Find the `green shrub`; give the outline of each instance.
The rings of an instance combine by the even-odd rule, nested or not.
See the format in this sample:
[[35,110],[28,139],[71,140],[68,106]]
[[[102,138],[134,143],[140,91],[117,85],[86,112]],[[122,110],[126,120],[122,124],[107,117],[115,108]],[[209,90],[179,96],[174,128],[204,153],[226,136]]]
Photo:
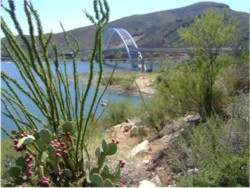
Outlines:
[[[238,23],[228,18],[226,12],[223,14],[216,11],[212,9],[208,9],[201,17],[197,18],[191,26],[179,29],[178,32],[185,45],[190,45],[193,47],[190,53],[192,57],[192,64],[199,66],[193,66],[195,69],[190,72],[194,71],[197,76],[195,77],[196,81],[194,87],[198,86],[199,91],[202,94],[198,102],[201,109],[200,114],[204,117],[210,117],[216,113],[221,112],[221,103],[218,107],[216,104],[221,100],[216,100],[217,98],[222,96],[217,96],[217,88],[214,87],[214,84],[221,69],[223,65],[221,58],[220,60],[221,51],[222,47],[230,45],[235,44],[235,40],[231,40],[238,34]],[[193,96],[191,92],[191,97],[197,101],[196,96]],[[187,79],[191,75],[185,75]],[[188,96],[189,95],[188,90],[186,90]]]
[[216,84],[217,85],[224,88],[224,91],[228,93],[229,96],[232,96],[237,95],[242,92],[247,93],[249,90],[249,62],[247,61],[242,62],[244,63],[236,64],[232,64],[223,70],[222,74],[220,75],[218,80]]
[[216,87],[212,84],[206,78],[209,73],[212,78],[213,82],[217,79],[217,76],[222,68],[222,61],[216,62],[214,72],[208,72],[207,68],[207,64],[204,62],[195,61],[190,64],[184,64],[177,66],[171,70],[165,72],[158,80],[159,83],[157,88],[159,92],[159,101],[164,101],[165,107],[169,114],[169,115],[173,117],[183,115],[187,113],[200,113],[204,117],[209,116],[209,109],[211,104],[211,106],[214,114],[223,114],[223,112],[227,98],[222,90],[218,87]]
[[178,65],[173,66],[171,69],[167,69],[156,78],[155,82],[158,93],[158,96],[151,100],[147,103],[148,109],[146,109],[147,115],[142,118],[144,122],[149,124],[154,127],[159,131],[165,126],[169,119],[179,117],[191,113],[195,114],[198,113],[205,118],[209,117],[208,112],[211,106],[214,114],[218,114],[224,116],[227,105],[228,98],[227,94],[224,89],[221,88],[221,85],[210,84],[206,77],[209,73],[214,83],[217,79],[218,75],[225,69],[229,63],[229,57],[225,56],[220,56],[214,64],[214,69],[212,72],[207,69],[207,62],[196,61],[189,63],[185,63]]
[[169,105],[166,105],[165,100],[164,103],[161,99],[157,98],[153,98],[155,99],[148,99],[146,104],[147,106],[147,108],[144,107],[141,111],[146,113],[144,113],[140,114],[141,122],[143,124],[149,125],[150,126],[154,128],[158,131],[160,131],[166,124],[170,118],[169,114],[172,112]]
[[7,183],[7,182],[9,179],[8,171],[13,164],[15,164],[15,161],[19,155],[17,155],[14,151],[13,145],[12,141],[8,140],[2,140],[1,143],[1,176],[2,184]]
[[[132,78],[116,77],[112,77],[109,83],[109,85],[118,85],[123,89],[126,91],[132,91],[136,89],[136,87],[134,85],[134,79]],[[103,78],[102,80],[102,84],[105,85],[108,83],[109,79],[110,78]]]
[[[178,168],[185,171],[184,175],[180,179],[177,184],[179,186],[196,186],[201,187],[214,186],[218,187],[223,186],[249,186],[249,162],[248,149],[249,137],[248,133],[249,129],[248,122],[238,117],[234,117],[225,122],[222,119],[218,118],[209,119],[206,123],[201,124],[197,127],[194,127],[180,137],[178,141],[178,151],[183,153],[186,157],[178,159]],[[188,174],[186,170],[196,168],[199,170],[197,174]]]
[[113,126],[123,122],[128,118],[130,119],[131,118],[136,117],[137,113],[138,115],[139,110],[138,108],[134,106],[130,103],[126,101],[120,101],[122,102],[114,103],[109,103],[108,105],[104,116],[103,119],[104,122],[107,127]]
[[247,157],[242,157],[234,156],[231,158],[225,158],[222,162],[221,160],[222,165],[219,166],[219,168],[220,172],[215,180],[215,184],[219,186],[228,187],[233,187],[244,186],[249,187],[249,158]]

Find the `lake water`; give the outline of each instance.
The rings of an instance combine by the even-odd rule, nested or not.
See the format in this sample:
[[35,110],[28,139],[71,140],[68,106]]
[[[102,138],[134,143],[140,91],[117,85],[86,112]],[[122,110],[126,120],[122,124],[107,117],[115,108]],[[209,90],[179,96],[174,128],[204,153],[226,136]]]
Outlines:
[[[124,100],[136,105],[140,105],[141,101],[139,97],[130,96],[126,96],[115,94],[117,93],[106,92],[102,99],[104,100],[108,100],[111,102],[118,102]],[[14,63],[9,61],[5,61],[7,62],[1,62],[1,70],[3,71],[10,76],[18,81],[19,81],[19,83],[24,85],[24,83]],[[32,113],[40,117],[42,116],[41,114],[32,101],[25,97],[23,93],[19,92],[19,97]],[[12,130],[16,129],[15,126],[14,122],[9,119],[3,115],[1,117],[1,126],[2,126],[8,130]],[[79,61],[78,63],[77,61],[78,67],[78,72],[79,74],[84,73],[88,73],[89,71],[89,63],[87,62]],[[68,74],[71,75],[73,74],[73,68],[72,64],[73,64],[70,60],[67,64]],[[104,71],[112,71],[114,67],[107,65],[104,64]],[[92,86],[88,97],[92,97],[94,93],[94,86]],[[103,108],[104,107],[100,106],[98,108],[97,115],[100,114]],[[90,107],[91,100],[87,100],[86,109]],[[2,88],[6,88],[7,86],[2,82],[1,86]],[[95,69],[97,72],[98,68],[98,64],[95,64]],[[6,135],[2,133],[2,139],[6,138]],[[128,67],[129,69],[129,66],[124,64],[121,68]],[[63,62],[61,62],[59,67],[63,67]],[[2,107],[2,111],[5,111],[4,106],[3,104]],[[72,86],[71,91],[72,92],[74,92]],[[102,89],[101,90],[99,93],[101,93]]]

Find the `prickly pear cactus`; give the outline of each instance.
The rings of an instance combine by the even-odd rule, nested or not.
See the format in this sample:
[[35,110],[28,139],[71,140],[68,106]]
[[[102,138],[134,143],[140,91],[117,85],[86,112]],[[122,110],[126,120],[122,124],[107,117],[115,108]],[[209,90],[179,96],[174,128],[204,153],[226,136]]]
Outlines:
[[73,174],[69,169],[64,169],[63,171],[63,175],[69,178],[70,178],[74,175]]
[[114,186],[112,182],[110,181],[112,180],[106,179],[103,184],[104,187],[113,187]]
[[46,129],[42,129],[39,133],[40,138],[43,143],[48,144],[51,142],[52,137],[50,132],[48,132],[50,131]]
[[62,127],[62,131],[65,133],[70,132],[72,136],[74,133],[74,122],[67,122],[63,124]]
[[114,155],[117,151],[117,145],[114,143],[109,143],[108,146],[108,151],[105,153],[108,155]]
[[[118,164],[116,168],[115,172],[112,173],[109,168],[107,164],[104,164],[105,162],[106,157],[109,156],[114,155],[117,151],[117,143],[118,145],[119,141],[115,140],[110,143],[107,143],[106,140],[102,140],[102,147],[97,147],[97,149],[95,151],[95,155],[97,158],[97,167],[93,168],[90,173],[90,179],[91,183],[89,183],[93,186],[97,186],[112,187],[117,186],[112,183],[120,176],[120,172],[121,160]],[[121,165],[124,166],[124,164]]]
[[95,173],[90,177],[91,185],[94,186],[99,187],[103,187],[103,179],[99,174]]
[[21,174],[21,169],[19,167],[13,166],[15,167],[11,167],[9,171],[10,178],[11,177],[16,178],[20,176]]

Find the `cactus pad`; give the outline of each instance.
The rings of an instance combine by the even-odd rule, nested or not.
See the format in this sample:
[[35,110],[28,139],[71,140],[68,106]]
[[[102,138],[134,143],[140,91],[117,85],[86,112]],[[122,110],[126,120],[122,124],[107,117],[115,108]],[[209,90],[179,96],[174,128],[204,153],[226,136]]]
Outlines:
[[117,145],[114,143],[109,143],[108,146],[108,151],[105,153],[108,155],[114,155],[117,151]]
[[101,152],[100,156],[98,158],[98,169],[100,170],[104,163],[106,155],[104,152]]
[[113,183],[108,179],[107,178],[104,182],[104,187],[113,187]]
[[101,151],[100,147],[96,147],[98,148],[95,150],[95,156],[98,158],[100,155]]
[[11,167],[9,171],[9,175],[14,178],[18,178],[21,174],[21,169],[15,166],[13,167]]
[[50,145],[48,147],[48,154],[51,155],[55,155],[56,153],[56,151],[54,147]]
[[49,144],[51,140],[51,134],[47,129],[43,129],[39,132],[40,138],[44,143]]
[[63,171],[63,175],[69,178],[73,176],[73,173],[68,169],[64,169]]
[[74,129],[73,122],[67,122],[63,124],[62,127],[62,131],[66,133],[66,132],[70,132],[72,136],[74,132]]
[[103,138],[102,143],[102,147],[104,152],[106,153],[108,150],[108,144],[107,143]]
[[68,160],[68,161],[70,168],[74,170],[75,168],[73,161],[70,157]]
[[25,166],[26,162],[26,159],[22,156],[20,156],[16,161],[16,165],[20,166],[21,167]]
[[105,165],[102,171],[102,173],[109,174],[109,167],[106,165]]
[[91,179],[90,177],[91,185],[98,187],[103,187],[103,179],[99,174],[95,173],[91,176]]
[[25,182],[24,181],[22,177],[17,177],[14,182],[15,186],[20,185],[21,185]]
[[45,144],[42,140],[38,140],[37,143],[38,146],[41,151],[46,151],[47,149],[47,148]]
[[37,132],[36,132],[32,135],[34,136],[36,140],[40,139],[40,134]]

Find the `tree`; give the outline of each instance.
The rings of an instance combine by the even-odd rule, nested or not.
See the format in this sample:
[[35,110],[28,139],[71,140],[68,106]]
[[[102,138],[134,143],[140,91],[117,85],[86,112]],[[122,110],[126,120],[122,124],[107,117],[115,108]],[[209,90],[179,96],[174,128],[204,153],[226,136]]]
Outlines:
[[194,24],[187,28],[182,28],[178,30],[178,32],[184,44],[192,47],[191,56],[193,59],[193,66],[196,66],[201,73],[200,78],[196,80],[201,81],[203,85],[202,92],[203,93],[202,100],[203,110],[202,115],[209,117],[212,115],[213,111],[214,88],[213,86],[219,71],[222,67],[222,64],[219,62],[218,57],[220,54],[223,47],[230,46],[231,39],[238,33],[237,24],[227,17],[226,10],[223,14],[219,13],[212,9],[208,9],[203,16],[195,20]]
[[182,28],[178,30],[178,34],[179,34],[184,43],[184,44],[192,46],[195,49],[191,52],[196,58],[200,58],[204,61],[208,61],[210,66],[215,62],[220,53],[222,48],[230,45],[230,42],[235,42],[231,40],[238,34],[237,24],[227,17],[226,10],[223,14],[219,13],[212,9],[208,9],[202,17],[196,19],[193,25],[187,28]]

